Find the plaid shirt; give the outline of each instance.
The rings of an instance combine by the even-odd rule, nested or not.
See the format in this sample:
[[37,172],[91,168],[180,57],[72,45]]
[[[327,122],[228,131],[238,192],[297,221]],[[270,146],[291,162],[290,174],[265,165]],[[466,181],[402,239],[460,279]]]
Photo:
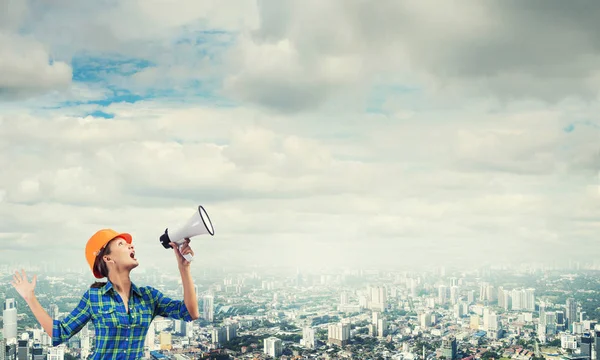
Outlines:
[[129,313],[126,312],[124,304],[120,296],[113,287],[109,280],[106,285],[100,288],[91,288],[85,292],[76,308],[62,320],[53,320],[52,345],[56,346],[66,341],[81,330],[90,319],[93,323],[95,331],[95,351],[87,358],[93,360],[98,359],[129,360],[140,359],[144,357],[144,349],[145,337],[151,322],[155,316],[159,316],[187,321],[192,321],[191,316],[183,301],[171,299],[165,296],[158,290],[150,286],[138,287],[132,283],[131,295],[129,301]]

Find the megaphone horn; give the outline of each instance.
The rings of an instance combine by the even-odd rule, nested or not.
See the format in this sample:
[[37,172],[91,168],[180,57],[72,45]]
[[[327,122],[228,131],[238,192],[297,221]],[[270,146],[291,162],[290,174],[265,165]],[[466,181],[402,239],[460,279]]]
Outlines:
[[[207,213],[202,206],[198,206],[198,209],[188,221],[180,227],[169,230],[169,228],[165,229],[164,234],[160,236],[160,241],[164,248],[168,249],[172,247],[168,243],[172,242],[176,243],[181,251],[182,247],[186,242],[185,239],[200,235],[207,234],[214,236],[214,229]],[[192,253],[183,255],[185,259],[191,262],[193,259]]]

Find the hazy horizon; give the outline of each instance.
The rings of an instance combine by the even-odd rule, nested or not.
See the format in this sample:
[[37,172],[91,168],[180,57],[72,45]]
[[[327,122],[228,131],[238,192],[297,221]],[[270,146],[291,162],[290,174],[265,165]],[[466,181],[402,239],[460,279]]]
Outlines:
[[215,228],[215,235],[192,238],[198,268],[221,264],[307,266],[411,266],[549,263],[594,261],[600,254],[596,239],[600,226],[600,74],[597,30],[600,5],[551,1],[542,3],[466,1],[450,5],[424,1],[382,1],[376,6],[357,1],[236,1],[227,3],[178,0],[166,2],[57,1],[45,2],[0,0],[0,68],[0,242],[0,265],[65,258],[75,267],[85,267],[84,249],[87,239],[101,227],[133,234],[141,265],[175,266],[172,251],[162,248],[158,239],[165,229],[186,221],[200,204],[206,208]]

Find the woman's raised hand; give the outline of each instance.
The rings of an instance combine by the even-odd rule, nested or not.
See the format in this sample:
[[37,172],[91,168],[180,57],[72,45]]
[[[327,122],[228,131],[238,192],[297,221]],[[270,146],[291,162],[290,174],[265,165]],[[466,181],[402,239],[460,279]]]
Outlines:
[[37,275],[33,275],[31,282],[29,282],[26,275],[25,270],[21,269],[21,274],[17,270],[13,276],[13,280],[11,283],[18,293],[26,300],[31,299],[34,295],[34,290],[36,285],[37,279]]

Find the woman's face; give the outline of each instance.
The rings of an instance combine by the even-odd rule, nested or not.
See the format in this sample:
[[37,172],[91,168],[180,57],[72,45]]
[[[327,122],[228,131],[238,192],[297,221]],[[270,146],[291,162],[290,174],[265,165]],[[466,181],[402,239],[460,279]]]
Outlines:
[[105,256],[112,260],[107,262],[107,264],[114,263],[117,267],[122,268],[132,269],[140,265],[135,257],[135,252],[133,244],[129,244],[123,238],[117,237],[109,243],[110,249],[110,254]]

